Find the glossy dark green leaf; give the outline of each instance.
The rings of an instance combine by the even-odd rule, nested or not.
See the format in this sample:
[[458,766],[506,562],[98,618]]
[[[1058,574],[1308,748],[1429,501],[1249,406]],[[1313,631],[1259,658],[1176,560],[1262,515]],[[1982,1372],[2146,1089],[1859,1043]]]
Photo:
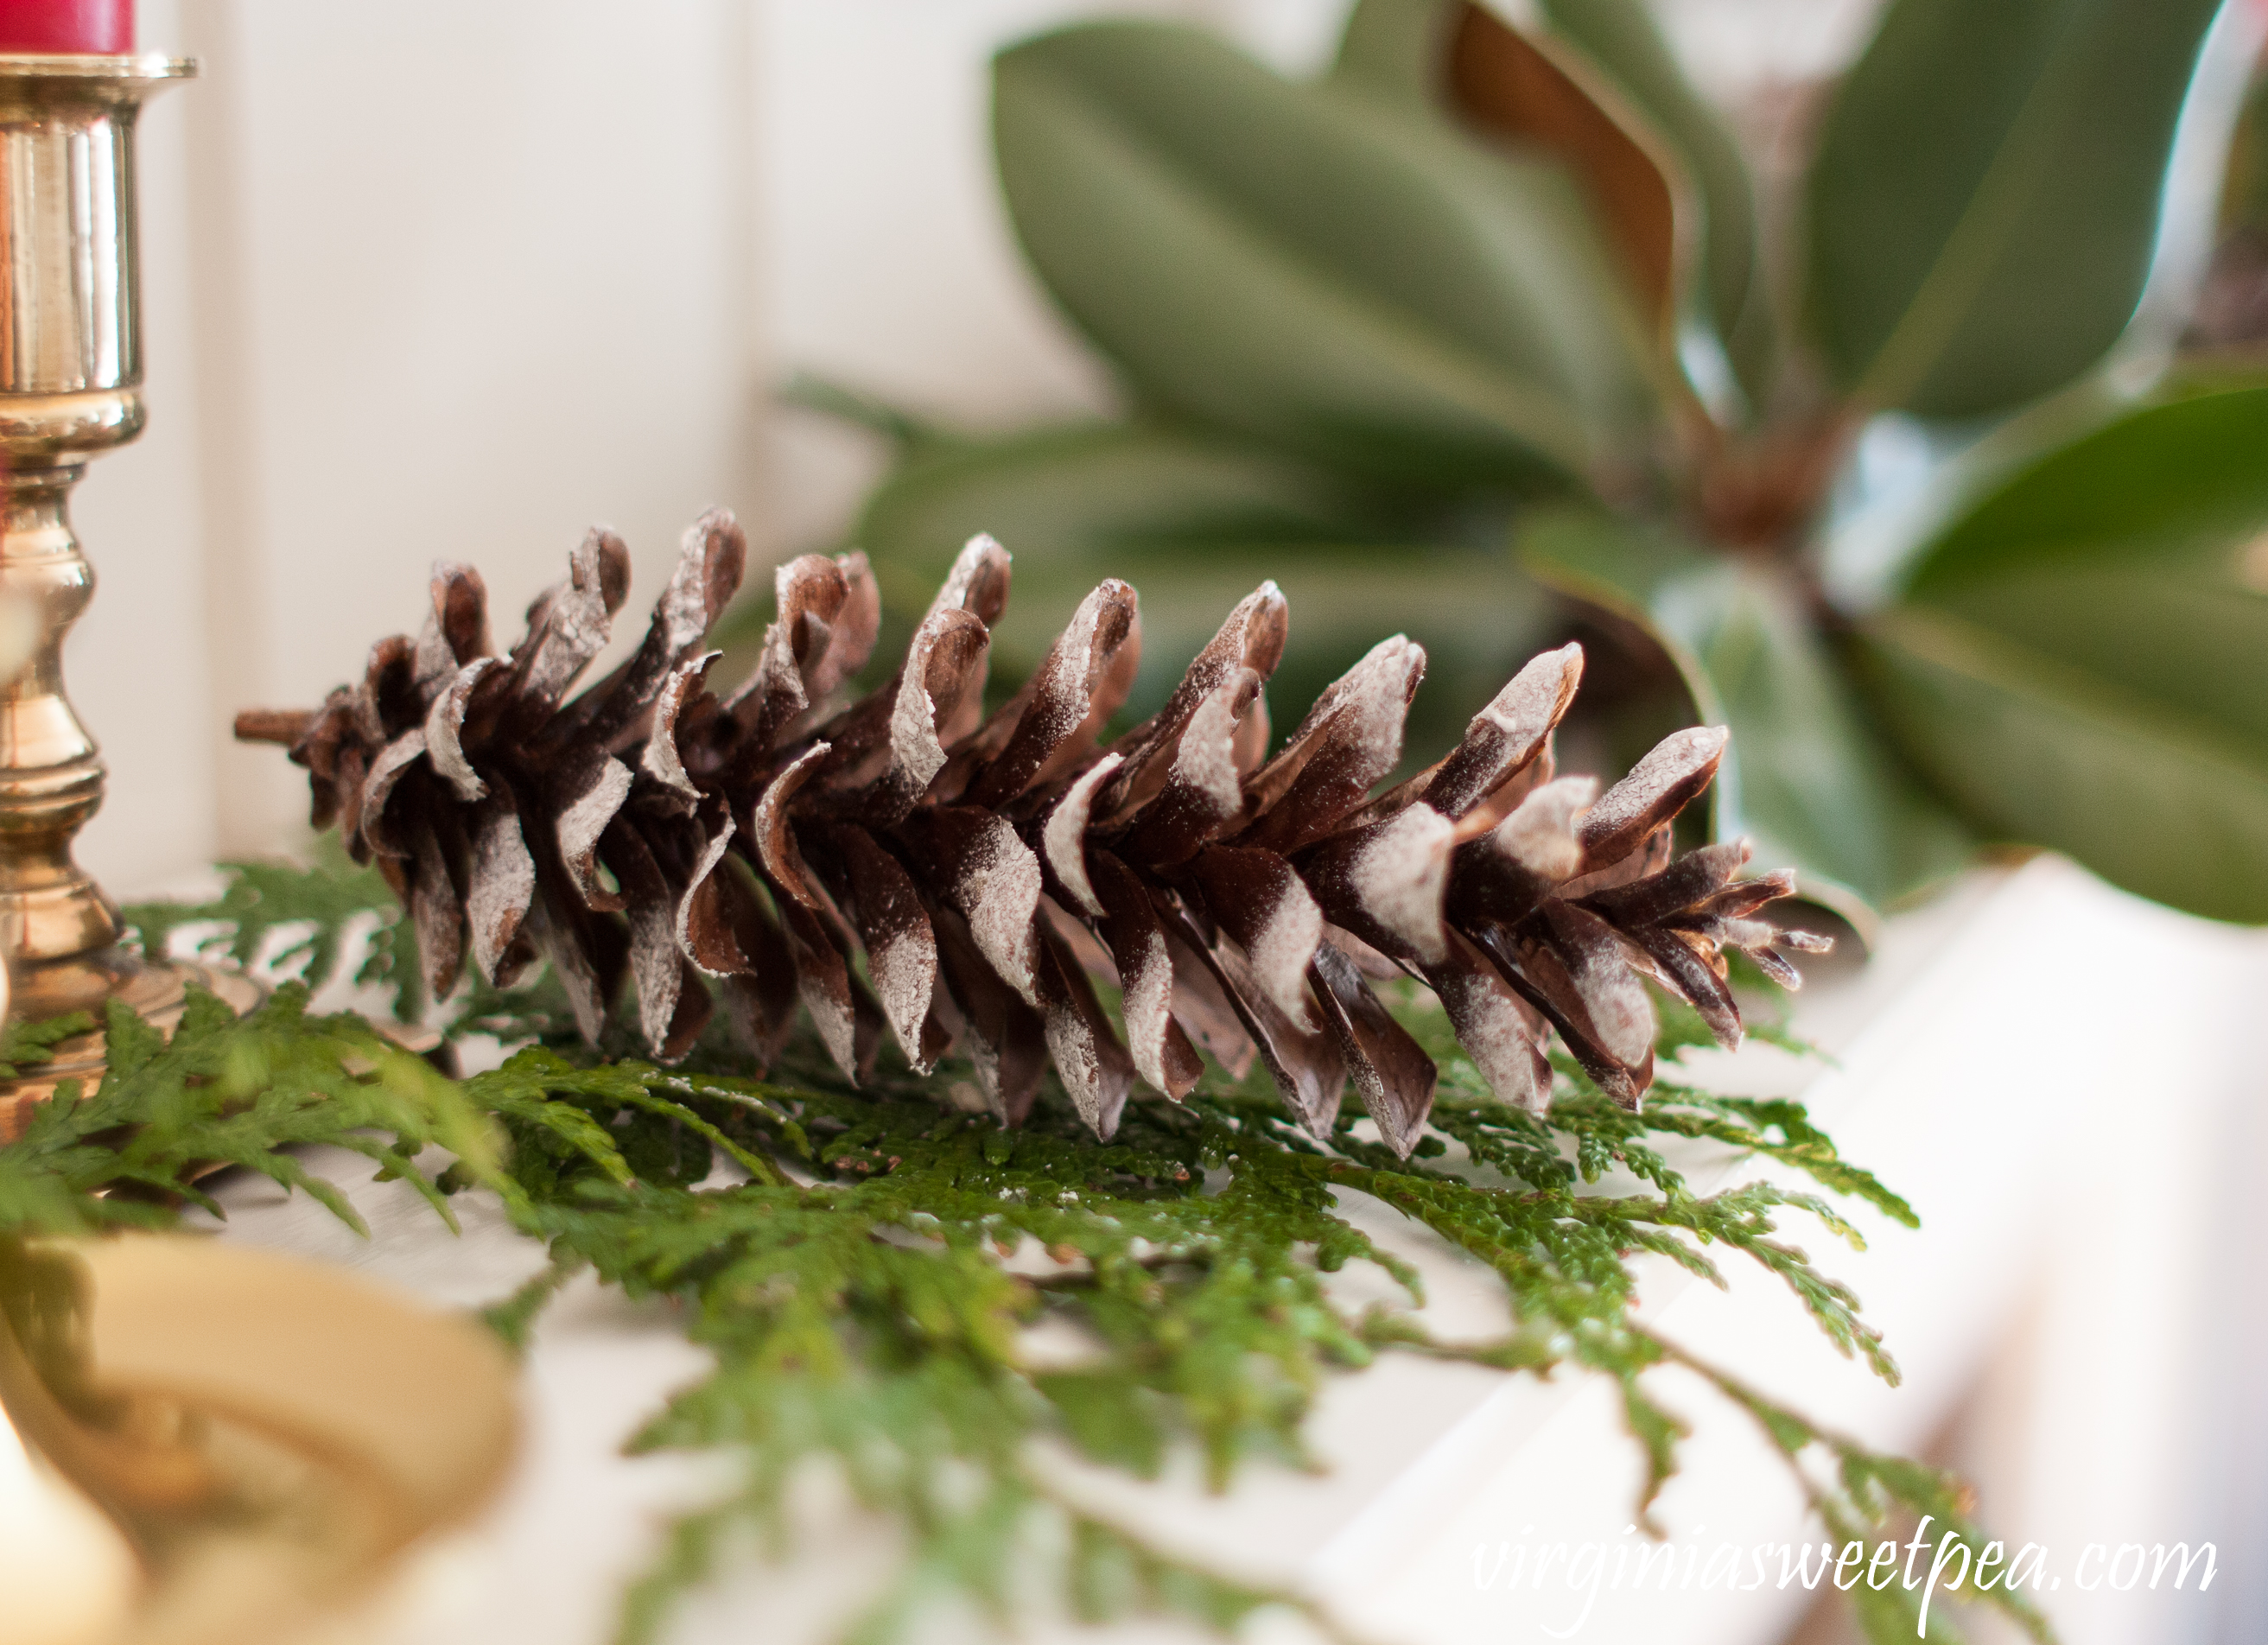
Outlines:
[[[900,468],[871,497],[852,538],[874,561],[887,619],[910,623],[968,535],[988,530],[1013,555],[1012,596],[993,639],[995,674],[1012,681],[1034,666],[1084,594],[1108,575],[1133,582],[1142,598],[1143,665],[1126,712],[1136,718],[1152,711],[1237,601],[1266,579],[1277,580],[1291,603],[1291,645],[1269,695],[1278,713],[1298,714],[1320,690],[1381,639],[1399,629],[1427,646],[1432,660],[1429,681],[1413,712],[1412,749],[1439,751],[1528,656],[1541,634],[1541,600],[1500,544],[1501,522],[1471,523],[1445,513],[1439,501],[1366,491],[1325,474],[1168,427],[1118,424],[1058,428],[943,450]],[[879,656],[895,656],[887,631]]]
[[1948,611],[2186,714],[2268,746],[2268,386],[2214,391],[2137,410],[2045,457],[2014,476],[1926,548],[1908,572],[1906,597]]
[[[1727,130],[1685,78],[1650,16],[1636,0],[1556,0],[1542,8],[1553,42],[1575,53],[1612,94],[1617,120],[1635,114],[1649,152],[1666,149],[1678,173],[1669,186],[1699,220],[1705,266],[1694,304],[1678,303],[1678,321],[1694,318],[1713,327],[1751,395],[1761,392],[1772,350],[1770,317],[1763,287],[1754,280],[1756,226],[1753,190],[1747,167]],[[1470,5],[1468,0],[1362,0],[1351,15],[1332,72],[1334,79],[1447,115],[1456,100],[1449,63]]]
[[1523,561],[1544,582],[1643,625],[1677,663],[1700,722],[1728,725],[1734,741],[1715,788],[1713,830],[1719,837],[1752,837],[1762,866],[1797,867],[1808,895],[1867,925],[1867,910],[1908,895],[1959,867],[1968,847],[1961,829],[1917,786],[1867,723],[1855,694],[1809,621],[1797,589],[1776,573],[1692,550],[1594,512],[1555,511],[1533,521],[1521,538]]
[[1980,824],[2065,850],[2120,883],[2191,909],[2240,919],[2268,917],[2268,387],[2220,388],[2135,410],[2036,461],[2009,478],[1923,548],[1905,574],[1903,605],[1870,627],[1875,688],[1913,756]]
[[1582,50],[1612,77],[1683,159],[1703,203],[1706,310],[1731,363],[1751,397],[1759,399],[1768,384],[1775,342],[1767,291],[1757,275],[1757,219],[1753,182],[1735,142],[1720,118],[1686,78],[1642,0],[1544,0],[1541,9],[1555,31]]
[[1331,71],[1333,77],[1412,102],[1438,105],[1442,89],[1444,58],[1465,0],[1359,0],[1349,13]]
[[[900,441],[900,460],[865,500],[847,541],[869,551],[883,598],[885,622],[902,623],[901,643],[964,543],[979,531],[994,535],[1017,553],[1019,581],[1038,575],[1043,561],[1065,555],[1083,562],[1116,546],[1240,541],[1254,543],[1328,541],[1405,544],[1414,538],[1445,537],[1463,528],[1443,498],[1375,487],[1211,435],[1160,424],[1087,422],[1040,426],[1004,435],[976,435],[926,424]],[[711,644],[730,648],[759,638],[771,615],[769,587],[751,585],[711,635]],[[895,433],[897,414],[856,406],[851,412],[860,424]],[[836,412],[836,399],[805,398]]]
[[2268,519],[2268,470],[2259,460],[2268,432],[2268,382],[2257,377],[2214,379],[2198,389],[2132,408],[2026,463],[1950,521],[1911,563],[1906,590],[1922,597],[1977,577],[2029,564],[2063,563],[2081,553],[2150,554],[2183,542],[2245,535]]
[[2268,757],[2098,676],[2070,668],[2014,642],[1925,607],[1881,612],[1866,627],[1867,674],[1884,717],[1923,769],[1984,828],[2006,839],[2053,845],[2128,889],[2208,917],[2250,922],[2268,921]]
[[931,442],[895,468],[868,498],[852,535],[875,558],[887,598],[928,600],[928,581],[942,572],[973,532],[989,531],[1027,561],[1128,544],[1231,540],[1398,542],[1454,531],[1455,519],[1440,498],[1375,487],[1197,431],[1152,422],[1059,424],[997,437]]
[[[1453,543],[1461,525],[1440,500],[1364,488],[1338,476],[1170,425],[1090,423],[930,449],[902,465],[870,496],[851,537],[873,560],[887,613],[906,623],[921,611],[967,539],[982,530],[998,539],[1014,557],[1013,598],[994,637],[995,668],[1012,679],[1035,664],[1078,601],[1105,575],[1124,576],[1144,594],[1145,668],[1133,700],[1138,709],[1170,688],[1173,669],[1202,645],[1233,603],[1264,577],[1313,594],[1315,621],[1295,610],[1295,627],[1304,637],[1344,601],[1334,591],[1343,580],[1372,579],[1383,622],[1394,622],[1393,566],[1418,542]],[[1506,557],[1470,553],[1469,559],[1494,561],[1510,576]],[[1355,654],[1389,630],[1378,629]]]
[[2071,380],[2102,356],[2131,319],[2150,262],[2174,129],[2217,0],[1895,0],[1872,44],[1842,84],[1829,111],[1808,185],[1808,319],[1837,384],[1868,402],[1932,415],[1975,416],[2005,409]]
[[1153,404],[1350,470],[1428,483],[1534,488],[1632,458],[1655,411],[1646,343],[1576,188],[1555,164],[1493,151],[1423,113],[1326,85],[1289,84],[1203,32],[1131,21],[1076,26],[1011,48],[995,63],[994,136],[1006,199],[1027,253],[1058,300]]

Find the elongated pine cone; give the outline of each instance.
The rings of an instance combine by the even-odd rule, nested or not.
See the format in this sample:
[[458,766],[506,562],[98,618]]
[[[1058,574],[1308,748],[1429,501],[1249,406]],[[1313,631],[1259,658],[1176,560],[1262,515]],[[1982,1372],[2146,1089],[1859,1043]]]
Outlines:
[[[1008,595],[1009,555],[986,536],[969,542],[886,685],[844,707],[831,701],[876,644],[879,596],[864,556],[802,557],[777,572],[778,610],[754,675],[727,696],[708,690],[703,638],[740,581],[746,541],[729,513],[697,522],[639,650],[602,682],[568,699],[627,594],[628,551],[612,533],[593,531],[506,655],[493,652],[478,573],[439,564],[423,633],[379,642],[359,686],[337,689],[317,712],[239,716],[239,737],[284,743],[310,772],[317,827],[335,822],[357,859],[378,861],[410,910],[426,979],[438,997],[455,985],[466,955],[500,986],[547,961],[594,1041],[627,970],[646,1042],[666,1061],[688,1051],[719,996],[761,1059],[777,1054],[800,1000],[847,1077],[868,1073],[886,1029],[920,1072],[961,1043],[997,1114],[1020,1120],[1050,1059],[1088,1125],[1108,1138],[1136,1078],[1179,1100],[1200,1078],[1199,1044],[1240,1075],[1257,1052],[1301,1123],[1327,1135],[1350,1079],[1388,1143],[1406,1155],[1430,1111],[1437,1070],[1365,980],[1401,971],[1427,983],[1496,1095],[1533,1110],[1549,1105],[1553,1030],[1602,1088],[1634,1106],[1652,1079],[1654,1019],[1641,973],[1691,1003],[1727,1046],[1742,1033],[1722,952],[1739,948],[1788,987],[1799,979],[1779,951],[1825,946],[1755,918],[1793,887],[1785,873],[1743,880],[1745,841],[1672,855],[1670,822],[1713,778],[1727,734],[1703,727],[1670,735],[1604,794],[1591,777],[1554,777],[1552,737],[1583,670],[1575,645],[1529,661],[1441,762],[1383,793],[1425,658],[1405,637],[1385,640],[1323,694],[1271,759],[1263,688],[1286,639],[1287,604],[1271,582],[1240,602],[1154,719],[1098,745],[1134,680],[1140,641],[1136,591],[1114,579],[1090,594],[1019,694],[983,714],[989,634]],[[1090,970],[1123,988],[1125,1044],[1095,996]]]

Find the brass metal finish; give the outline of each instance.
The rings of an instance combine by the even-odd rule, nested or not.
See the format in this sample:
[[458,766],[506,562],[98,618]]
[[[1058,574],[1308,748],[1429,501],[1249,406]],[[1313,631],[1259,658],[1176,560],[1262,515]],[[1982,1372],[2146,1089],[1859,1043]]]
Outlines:
[[[93,574],[69,521],[68,498],[90,458],[131,440],[144,426],[134,155],[135,117],[147,95],[195,71],[192,62],[154,56],[0,56],[0,590],[37,610],[40,638],[28,665],[0,694],[0,949],[11,972],[16,1011],[28,1019],[101,1007],[114,998],[160,1022],[179,1010],[188,971],[166,963],[148,963],[120,947],[117,910],[72,857],[72,839],[101,803],[105,773],[96,744],[69,704],[62,675],[61,643],[92,594]],[[99,1066],[99,1037],[91,1036],[48,1071],[48,1084]],[[12,1116],[0,1094],[0,1132]]]
[[494,1337],[464,1317],[432,1310],[339,1269],[194,1236],[133,1235],[98,1242],[0,1243],[0,1639],[31,1645],[336,1645],[382,1616],[386,1590],[421,1538],[464,1523],[497,1493],[515,1450],[518,1426],[512,1365]]

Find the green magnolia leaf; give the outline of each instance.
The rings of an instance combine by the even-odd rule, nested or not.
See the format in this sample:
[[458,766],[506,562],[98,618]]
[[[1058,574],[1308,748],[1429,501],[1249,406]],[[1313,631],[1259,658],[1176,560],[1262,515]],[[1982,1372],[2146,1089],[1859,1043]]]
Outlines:
[[1005,193],[1025,250],[1057,299],[1153,404],[1355,471],[1430,484],[1536,490],[1635,457],[1657,409],[1645,339],[1577,188],[1554,162],[1490,149],[1425,113],[1330,85],[1292,85],[1203,33],[1163,24],[1116,22],[1072,27],[1011,48],[995,62],[994,134]]
[[2002,410],[2069,381],[2104,353],[2132,318],[2150,262],[2174,129],[2218,0],[1898,0],[1832,102],[1808,184],[1808,318],[1837,382],[1865,402],[1938,416],[1975,416]]
[[1160,423],[1051,425],[996,438],[933,442],[898,465],[868,498],[850,535],[873,558],[885,603],[924,609],[938,580],[970,535],[988,531],[1017,555],[1020,575],[1039,560],[1130,545],[1218,541],[1406,542],[1414,535],[1451,536],[1458,524],[1440,499],[1381,490],[1204,433]]
[[1639,623],[1662,645],[1677,666],[1701,722],[1728,725],[1734,740],[1716,786],[1713,830],[1719,837],[1752,837],[1762,866],[1797,867],[1806,894],[1870,931],[1869,909],[1904,896],[1957,869],[1968,852],[1963,833],[1917,786],[1878,739],[1789,580],[1762,569],[1697,551],[1594,513],[1565,510],[1537,517],[1521,535],[1521,556],[1531,571],[1555,587]]
[[[1291,644],[1270,691],[1278,704],[1305,704],[1387,634],[1400,628],[1429,649],[1430,682],[1414,707],[1410,746],[1420,751],[1445,747],[1540,640],[1542,613],[1534,586],[1501,549],[1472,541],[1473,527],[1433,501],[1364,491],[1327,475],[1169,427],[1130,424],[1052,429],[942,452],[902,466],[872,495],[853,535],[874,563],[887,614],[922,611],[962,544],[979,530],[996,535],[1015,557],[1012,600],[992,637],[995,676],[1017,681],[1035,666],[1080,599],[1105,576],[1124,578],[1141,594],[1143,666],[1125,712],[1138,718],[1155,710],[1235,602],[1265,579],[1275,579],[1291,603]],[[897,655],[887,634],[877,656]]]
[[2013,480],[1933,543],[1911,569],[1906,597],[1940,608],[2232,733],[2268,746],[2268,387],[2251,387],[2184,400],[2138,411],[2048,457]]
[[2268,822],[2268,386],[2224,387],[2132,411],[2018,471],[1923,548],[1905,572],[1902,605],[1870,626],[1875,688],[1913,756],[1970,814],[1992,830],[2062,848],[2122,884],[2190,909],[2234,918],[2268,918],[2268,859],[2253,851]]
[[1581,49],[1614,79],[1683,159],[1701,196],[1705,213],[1704,281],[1707,314],[1750,400],[1760,400],[1768,384],[1775,342],[1767,291],[1757,273],[1757,220],[1753,181],[1730,131],[1685,77],[1642,0],[1543,0],[1542,11],[1556,32]]
[[[801,391],[802,402],[899,437],[900,460],[867,498],[848,539],[869,553],[882,595],[886,638],[876,653],[891,665],[962,544],[979,531],[996,536],[1017,556],[1019,584],[1041,575],[1044,561],[1065,554],[1086,561],[1118,546],[1226,541],[1406,543],[1415,535],[1449,536],[1461,527],[1441,498],[1384,491],[1211,435],[1151,422],[1058,424],[995,437],[912,424],[900,414],[844,391]],[[733,653],[756,644],[773,615],[768,589],[752,589],[734,603],[712,631],[710,643]]]
[[[1635,0],[1551,0],[1541,8],[1554,36],[1577,50],[1649,126],[1647,139],[1666,144],[1698,188],[1704,225],[1705,276],[1699,292],[1701,314],[1715,329],[1751,399],[1761,396],[1768,373],[1773,343],[1766,292],[1755,276],[1757,231],[1753,182],[1729,131],[1685,78],[1648,11]],[[1446,110],[1451,99],[1447,59],[1471,0],[1361,0],[1349,18],[1332,77],[1420,106]]]
[[1330,72],[1331,77],[1414,103],[1431,105],[1439,101],[1443,84],[1443,62],[1467,0],[1359,0],[1348,17]]
[[1885,718],[1924,770],[1981,825],[2007,838],[2051,845],[2132,891],[2210,918],[2268,922],[2268,759],[2259,749],[2218,738],[2138,696],[1958,619],[1917,607],[1881,613],[1866,628],[1868,673]]

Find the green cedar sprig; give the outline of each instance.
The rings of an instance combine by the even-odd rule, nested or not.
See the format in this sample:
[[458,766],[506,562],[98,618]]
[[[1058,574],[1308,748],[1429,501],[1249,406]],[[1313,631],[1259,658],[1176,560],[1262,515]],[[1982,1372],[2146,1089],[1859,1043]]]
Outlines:
[[[1854,1245],[1859,1236],[1822,1199],[1762,1182],[1699,1192],[1658,1144],[1701,1141],[1771,1158],[1911,1225],[1906,1204],[1838,1154],[1797,1102],[1717,1096],[1667,1079],[1642,1115],[1619,1110],[1565,1066],[1550,1117],[1502,1109],[1447,1044],[1433,1134],[1404,1162],[1346,1118],[1323,1144],[1288,1124],[1263,1091],[1213,1081],[1184,1104],[1137,1101],[1112,1143],[1097,1144],[1053,1089],[1018,1132],[935,1101],[936,1086],[899,1072],[850,1093],[802,1047],[774,1081],[750,1078],[726,1046],[704,1046],[680,1069],[588,1057],[541,998],[479,1000],[477,1009],[532,1041],[492,1072],[449,1082],[352,1018],[312,1018],[296,985],[240,1022],[201,996],[170,1044],[114,1017],[112,1067],[92,1098],[66,1090],[0,1158],[0,1236],[164,1221],[214,1162],[241,1164],[355,1213],[286,1150],[315,1140],[357,1148],[446,1208],[449,1191],[486,1184],[551,1254],[549,1269],[485,1316],[506,1340],[524,1344],[550,1295],[584,1268],[633,1295],[672,1298],[715,1368],[652,1417],[633,1448],[724,1450],[740,1461],[735,1486],[675,1525],[657,1563],[625,1595],[621,1639],[655,1639],[680,1600],[751,1533],[788,1549],[787,1484],[808,1459],[831,1458],[861,1498],[906,1531],[906,1560],[849,1637],[881,1645],[946,1595],[1005,1622],[1012,1560],[1050,1549],[1064,1601],[1086,1618],[1163,1609],[1227,1628],[1262,1605],[1304,1602],[1226,1579],[1097,1516],[1065,1493],[1033,1441],[1057,1435],[1100,1464],[1152,1477],[1176,1445],[1194,1445],[1218,1487],[1255,1459],[1305,1465],[1302,1425],[1322,1378],[1400,1350],[1547,1375],[1562,1365],[1612,1378],[1649,1465],[1647,1504],[1675,1466],[1683,1423],[1650,1390],[1657,1367],[1695,1371],[1757,1420],[1839,1543],[1921,1513],[1976,1541],[1956,1481],[1829,1433],[1664,1341],[1632,1317],[1638,1254],[1653,1252],[1715,1281],[1728,1251],[1778,1274],[1837,1346],[1895,1382],[1896,1369],[1847,1291],[1783,1238],[1781,1214],[1799,1209]],[[345,976],[357,927],[384,946],[401,929],[380,885],[335,869],[236,871],[222,897],[195,910],[209,945],[305,955],[309,982]],[[1335,1194],[1352,1191],[1392,1206],[1485,1265],[1505,1285],[1514,1325],[1496,1341],[1443,1341],[1413,1311],[1346,1309],[1326,1281],[1348,1263],[1373,1263],[1421,1303],[1418,1277],[1338,1212]],[[1094,1352],[1071,1367],[1027,1364],[1022,1331],[1050,1317],[1083,1331]],[[1861,1617],[1875,1641],[1913,1636],[1911,1600],[1870,1594]],[[1444,1024],[1412,1000],[1404,1019],[1421,1038],[1447,1041]],[[411,1162],[436,1143],[458,1161],[431,1182]],[[179,910],[145,918],[145,941],[188,921]],[[2018,1595],[1991,1597],[2044,1638]],[[0,1055],[36,1057],[41,1040],[16,1035]],[[443,1007],[461,1033],[471,1001]],[[1665,1052],[1690,1025],[1669,1016]]]
[[[429,1145],[448,1148],[468,1177],[497,1177],[497,1136],[457,1087],[352,1016],[309,1018],[303,987],[289,984],[242,1021],[212,995],[192,990],[184,1016],[169,1041],[125,1007],[113,1004],[106,1022],[108,1068],[92,1095],[71,1080],[32,1111],[22,1134],[0,1152],[0,1238],[85,1232],[113,1226],[163,1226],[181,1202],[219,1209],[197,1183],[218,1169],[241,1167],[309,1194],[360,1233],[368,1231],[343,1194],[307,1171],[291,1148],[321,1142],[357,1151],[419,1190],[454,1227],[443,1195],[411,1162]],[[11,1036],[11,1057],[23,1057],[40,1040],[37,1033]]]

